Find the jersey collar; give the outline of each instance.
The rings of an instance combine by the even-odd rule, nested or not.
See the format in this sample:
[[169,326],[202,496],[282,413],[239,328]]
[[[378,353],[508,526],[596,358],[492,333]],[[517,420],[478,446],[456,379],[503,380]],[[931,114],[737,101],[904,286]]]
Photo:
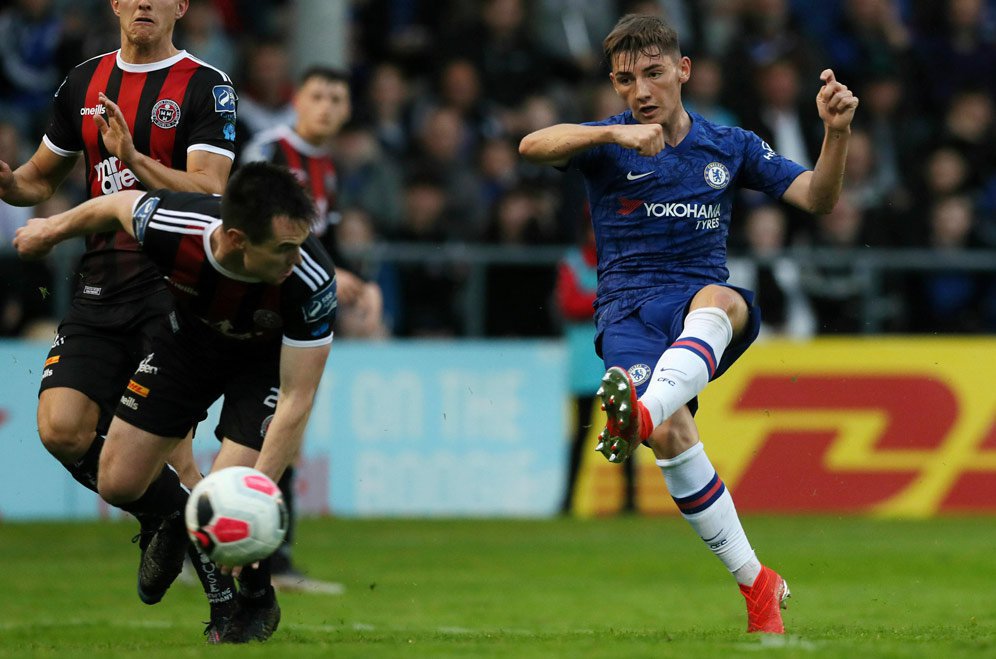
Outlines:
[[186,51],[182,50],[175,55],[166,59],[155,62],[143,64],[134,64],[126,62],[122,58],[121,51],[119,50],[115,54],[117,67],[127,72],[138,73],[144,73],[164,69],[172,66],[189,55]]
[[221,230],[222,220],[215,220],[208,226],[203,235],[204,250],[208,260],[214,269],[225,277],[238,281],[249,283],[261,283],[260,279],[246,276],[235,273],[225,268],[216,260],[211,247],[211,236],[216,230]]
[[328,149],[313,145],[308,142],[289,126],[280,126],[280,134],[299,152],[309,157],[314,158],[326,157],[330,154]]

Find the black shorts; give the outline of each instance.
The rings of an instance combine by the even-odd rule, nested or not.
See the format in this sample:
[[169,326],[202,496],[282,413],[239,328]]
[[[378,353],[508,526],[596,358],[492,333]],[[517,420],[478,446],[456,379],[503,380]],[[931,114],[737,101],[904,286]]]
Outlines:
[[219,397],[225,396],[217,433],[219,439],[226,437],[242,445],[260,451],[267,428],[275,410],[279,385],[279,343],[243,349],[237,353],[203,344],[181,331],[161,334],[155,337],[152,351],[141,363],[126,383],[126,389],[121,396],[114,415],[147,432],[164,437],[183,437],[192,426],[205,418],[207,411]]
[[118,304],[89,304],[75,300],[60,326],[44,365],[39,392],[58,387],[65,387],[81,392],[96,403],[101,411],[96,431],[102,434],[106,432],[123,391],[140,360],[149,352],[153,337],[166,331],[168,325],[167,316],[173,305],[171,294],[164,289],[153,293],[141,300]]

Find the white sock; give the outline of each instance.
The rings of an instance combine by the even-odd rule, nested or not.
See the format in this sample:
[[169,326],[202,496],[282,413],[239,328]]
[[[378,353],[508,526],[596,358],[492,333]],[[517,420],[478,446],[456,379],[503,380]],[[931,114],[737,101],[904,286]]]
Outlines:
[[731,321],[724,311],[716,307],[706,307],[693,310],[687,315],[682,333],[659,359],[646,391],[640,399],[648,408],[655,427],[670,417],[676,411],[701,392],[714,374],[725,349],[732,340],[733,332]]
[[760,570],[760,565],[742,527],[731,496],[706,455],[703,444],[700,442],[673,458],[656,460],[662,472],[669,492],[685,518],[714,554],[718,557],[741,584],[750,587]]

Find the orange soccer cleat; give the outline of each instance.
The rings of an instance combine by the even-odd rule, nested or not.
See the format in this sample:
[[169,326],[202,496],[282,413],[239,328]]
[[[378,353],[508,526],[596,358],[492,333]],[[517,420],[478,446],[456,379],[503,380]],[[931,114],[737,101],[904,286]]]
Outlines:
[[784,634],[784,627],[780,610],[786,608],[786,599],[791,596],[786,582],[778,573],[762,565],[761,570],[751,587],[740,585],[739,589],[746,599],[748,619],[748,633],[758,632],[763,633]]
[[607,417],[606,426],[599,435],[596,450],[602,453],[608,461],[617,463],[625,461],[650,433],[650,416],[643,404],[637,398],[635,386],[628,372],[621,367],[612,366],[603,377],[601,385],[596,394],[601,400],[601,406]]

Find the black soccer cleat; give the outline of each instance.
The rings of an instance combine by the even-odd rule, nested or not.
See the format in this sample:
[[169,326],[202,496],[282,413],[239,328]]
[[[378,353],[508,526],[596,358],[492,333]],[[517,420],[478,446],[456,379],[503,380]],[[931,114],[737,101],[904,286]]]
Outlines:
[[281,613],[280,608],[274,596],[258,603],[238,595],[236,599],[235,612],[222,632],[220,638],[220,643],[246,643],[254,641],[262,642],[268,640],[276,630],[279,624]]
[[211,615],[211,619],[207,623],[203,633],[208,644],[218,644],[223,643],[222,637],[227,627],[234,609],[234,601],[231,606],[221,607],[216,607],[212,606]]
[[[189,541],[183,519],[179,516],[171,520],[164,521],[151,537],[143,549],[138,574],[138,596],[144,604],[152,605],[161,601],[170,586],[181,572]],[[142,548],[142,539],[138,542]]]

